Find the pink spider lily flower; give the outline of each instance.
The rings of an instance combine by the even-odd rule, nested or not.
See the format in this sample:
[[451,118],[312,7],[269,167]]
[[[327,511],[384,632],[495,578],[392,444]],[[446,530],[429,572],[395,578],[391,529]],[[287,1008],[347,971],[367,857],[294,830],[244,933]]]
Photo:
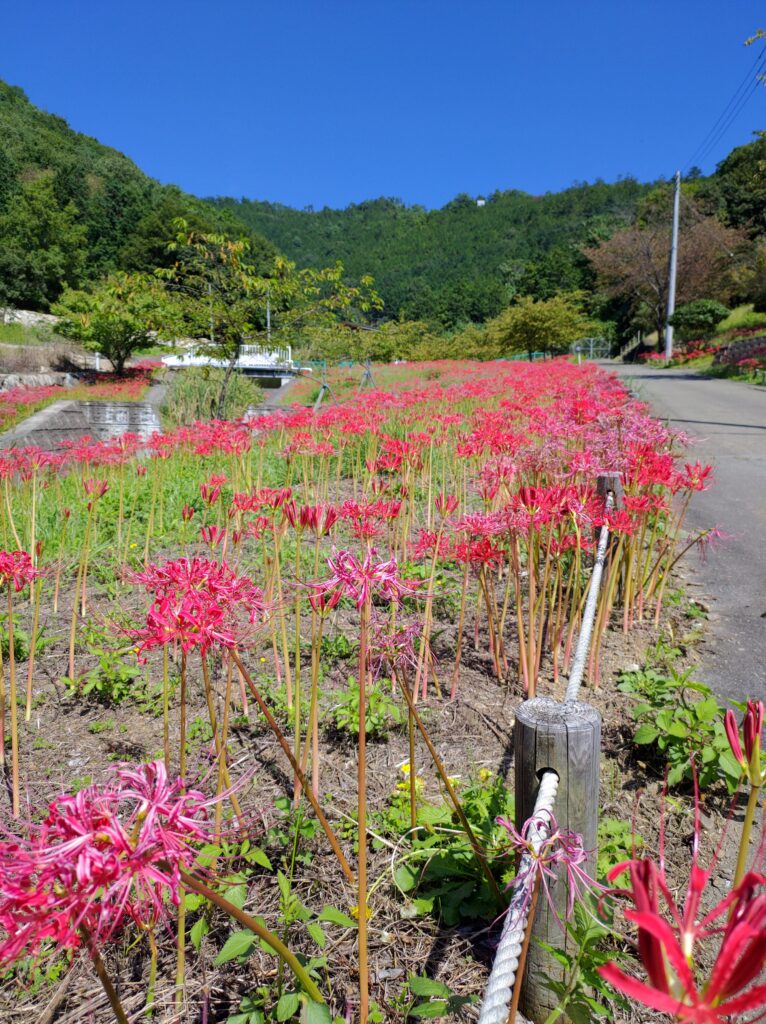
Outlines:
[[16,592],[21,591],[26,585],[30,584],[42,574],[42,570],[35,567],[29,552],[22,550],[10,551],[0,551],[0,586],[7,587],[12,585]]
[[374,562],[376,551],[370,550],[361,563],[350,551],[340,551],[327,561],[331,574],[326,580],[309,585],[318,593],[327,593],[338,592],[343,596],[351,597],[359,610],[372,599],[373,594],[387,601],[398,603],[402,598],[412,596],[418,585],[417,582],[400,580],[396,559],[392,558],[386,561]]
[[415,643],[422,631],[421,625],[416,622],[405,624],[399,623],[396,629],[392,630],[390,622],[387,620],[374,623],[369,643],[371,672],[375,680],[386,670],[396,672],[417,668],[417,657]]
[[0,933],[0,962],[8,965],[22,956],[36,955],[50,940],[67,949],[80,945],[83,930],[102,943],[130,919],[142,927],[152,927],[163,916],[167,900],[176,905],[180,902],[180,872],[194,867],[198,845],[213,839],[209,809],[214,802],[195,789],[186,790],[182,779],[169,780],[162,760],[136,767],[117,767],[105,785],[91,785],[74,796],[64,794],[53,800],[41,824],[28,824],[25,837],[9,835],[0,840]]
[[[542,887],[554,915],[559,916],[552,900],[549,883],[562,873],[566,875],[567,897],[565,921],[571,917],[575,901],[582,898],[588,893],[603,892],[605,888],[588,875],[585,865],[590,853],[584,849],[581,835],[561,828],[552,812],[545,811],[527,820],[520,831],[507,819],[497,817],[497,823],[505,828],[509,836],[511,849],[521,855],[528,855],[519,862],[522,866],[512,885],[524,884],[527,877],[538,876]],[[535,846],[541,831],[546,834],[536,851]],[[531,898],[532,886],[528,890]]]

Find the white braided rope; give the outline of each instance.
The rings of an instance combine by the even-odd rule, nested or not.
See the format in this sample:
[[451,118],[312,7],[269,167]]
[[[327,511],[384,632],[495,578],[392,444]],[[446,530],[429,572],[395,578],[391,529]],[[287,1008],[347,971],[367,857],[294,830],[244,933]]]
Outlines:
[[[481,1009],[478,1024],[506,1024],[522,946],[526,932],[535,874],[531,869],[532,855],[523,854],[518,874],[523,880],[513,891]],[[598,546],[580,631],[565,696],[565,702],[577,700],[591,641],[596,610],[605,563],[609,534],[609,527],[605,522],[600,531]],[[548,812],[552,814],[560,778],[555,771],[545,771],[542,776],[530,827],[532,845],[535,855],[548,835]],[[614,507],[614,497],[611,492],[607,495],[605,507],[607,513]]]
[[[580,631],[565,695],[565,702],[576,701],[578,696],[590,645],[595,615],[606,556],[609,533],[609,526],[605,522],[601,529],[596,558],[591,577],[589,590]],[[607,495],[605,507],[606,512],[610,512],[615,501],[611,492]]]
[[[526,931],[530,906],[535,880],[535,873],[532,869],[532,854],[524,853],[517,873],[521,881],[514,889],[506,916],[502,933],[485,993],[478,1024],[506,1024],[520,954]],[[550,818],[558,789],[559,777],[555,771],[545,771],[541,779],[529,832],[533,850],[536,855],[549,833]]]

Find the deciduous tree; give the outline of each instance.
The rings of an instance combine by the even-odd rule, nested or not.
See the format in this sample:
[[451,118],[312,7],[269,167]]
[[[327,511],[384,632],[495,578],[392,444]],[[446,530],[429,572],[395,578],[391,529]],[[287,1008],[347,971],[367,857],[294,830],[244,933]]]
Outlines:
[[[609,297],[626,297],[631,301],[634,315],[657,332],[659,340],[663,340],[667,314],[670,242],[671,234],[668,203],[663,210],[650,206],[648,219],[618,232],[586,253],[599,277],[600,283]],[[681,305],[706,296],[727,302],[732,288],[732,273],[744,238],[740,231],[726,227],[715,218],[701,216],[688,199],[682,206],[683,211],[678,250],[677,287],[676,301]]]
[[68,289],[54,307],[54,312],[61,317],[57,327],[58,332],[82,343],[85,348],[99,353],[109,359],[118,374],[122,374],[127,360],[135,351],[150,344],[155,330],[161,322],[164,296],[160,285],[151,276],[116,272],[88,291]]
[[582,306],[582,295],[578,293],[565,293],[546,300],[536,301],[531,296],[524,296],[515,304],[510,306],[486,325],[488,339],[495,347],[495,357],[526,351],[532,359],[534,351],[563,352],[574,341],[586,336],[597,329],[584,312]]

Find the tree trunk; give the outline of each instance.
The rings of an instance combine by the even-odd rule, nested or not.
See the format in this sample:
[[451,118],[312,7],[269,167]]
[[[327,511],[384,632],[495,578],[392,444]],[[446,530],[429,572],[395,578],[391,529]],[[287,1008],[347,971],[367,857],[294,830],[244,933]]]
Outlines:
[[225,403],[230,382],[234,369],[236,363],[239,357],[241,346],[241,340],[236,345],[229,360],[221,386],[218,398],[216,413],[216,419],[223,419],[224,415]]

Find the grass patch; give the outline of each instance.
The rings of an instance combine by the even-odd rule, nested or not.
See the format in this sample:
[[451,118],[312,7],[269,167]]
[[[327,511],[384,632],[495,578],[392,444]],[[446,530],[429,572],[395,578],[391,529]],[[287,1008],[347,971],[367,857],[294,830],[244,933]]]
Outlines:
[[744,304],[732,310],[728,316],[718,324],[715,330],[715,335],[723,335],[730,330],[752,328],[766,326],[766,313],[758,313],[753,310],[753,304]]

